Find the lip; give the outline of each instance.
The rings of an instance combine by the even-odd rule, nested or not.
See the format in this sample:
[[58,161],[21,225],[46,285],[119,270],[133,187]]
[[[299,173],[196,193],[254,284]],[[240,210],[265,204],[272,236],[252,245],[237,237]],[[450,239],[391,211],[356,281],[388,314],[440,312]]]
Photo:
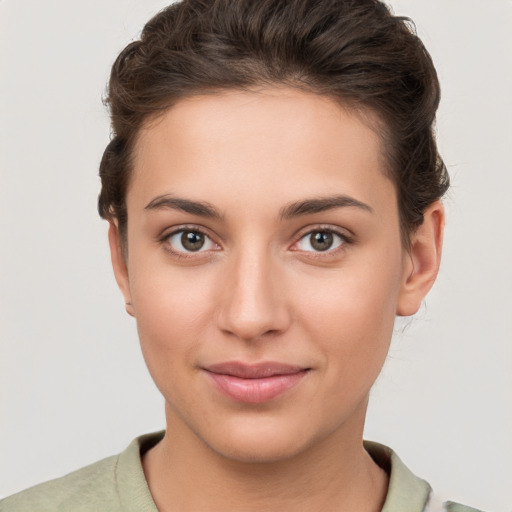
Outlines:
[[239,362],[226,362],[209,366],[203,369],[217,389],[230,398],[240,402],[256,404],[267,402],[279,396],[299,384],[311,368],[274,362],[266,362],[255,364],[247,364]]

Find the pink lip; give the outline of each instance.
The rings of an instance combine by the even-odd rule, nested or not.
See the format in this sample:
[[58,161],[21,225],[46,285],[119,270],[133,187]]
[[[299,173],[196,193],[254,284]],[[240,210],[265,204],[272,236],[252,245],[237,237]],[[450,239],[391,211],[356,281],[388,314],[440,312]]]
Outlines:
[[237,362],[228,362],[209,366],[203,369],[219,390],[234,400],[247,403],[261,403],[269,401],[295,386],[299,383],[309,370],[308,368],[273,362],[266,362],[254,365]]

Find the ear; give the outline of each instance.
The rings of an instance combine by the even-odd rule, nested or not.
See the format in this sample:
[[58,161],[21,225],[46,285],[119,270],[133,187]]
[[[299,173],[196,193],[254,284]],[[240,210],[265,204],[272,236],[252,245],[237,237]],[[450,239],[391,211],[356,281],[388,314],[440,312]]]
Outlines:
[[443,205],[440,201],[436,201],[427,208],[424,213],[424,219],[422,223],[411,236],[411,247],[405,256],[405,260],[403,280],[397,306],[397,316],[409,316],[415,314],[419,309],[424,298],[433,285],[438,273],[441,257],[445,217]]
[[127,266],[121,243],[121,238],[117,224],[113,221],[109,221],[109,227],[108,236],[111,255],[111,260],[116,281],[123,295],[125,303],[125,309],[129,315],[134,316],[130,289],[128,269]]

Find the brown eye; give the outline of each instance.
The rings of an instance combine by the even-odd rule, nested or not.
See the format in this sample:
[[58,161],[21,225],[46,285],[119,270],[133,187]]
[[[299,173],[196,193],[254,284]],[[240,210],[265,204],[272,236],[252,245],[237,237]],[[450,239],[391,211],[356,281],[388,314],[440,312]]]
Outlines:
[[189,251],[197,251],[202,248],[205,242],[205,238],[203,234],[198,232],[184,231],[181,236],[181,243],[184,248]]
[[218,250],[218,246],[204,233],[200,231],[182,229],[171,234],[166,240],[174,252],[179,253],[183,253],[202,252],[210,250]]
[[310,234],[310,243],[313,248],[318,251],[324,251],[329,249],[333,244],[333,237],[332,233],[328,232],[315,232]]
[[335,249],[347,242],[347,238],[344,236],[333,231],[325,230],[315,230],[317,231],[312,231],[306,234],[298,241],[297,246],[299,250],[309,252],[324,252]]

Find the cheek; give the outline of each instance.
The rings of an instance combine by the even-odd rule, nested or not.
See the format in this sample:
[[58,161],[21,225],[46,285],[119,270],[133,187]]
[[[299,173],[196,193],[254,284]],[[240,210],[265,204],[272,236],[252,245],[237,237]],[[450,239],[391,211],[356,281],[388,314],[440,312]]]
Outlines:
[[[336,303],[322,309],[309,326],[321,352],[323,361],[322,370],[322,384],[321,411],[331,419],[333,428],[338,424],[346,420],[351,411],[364,401],[381,371],[387,356],[393,327],[388,314],[383,314],[383,308],[379,301],[361,297],[350,296],[348,288],[330,296],[336,299]],[[339,411],[331,417],[330,411]]]
[[320,279],[312,279],[310,283],[301,283],[302,292],[294,295],[303,297],[301,309],[304,313],[299,316],[311,319],[311,325],[323,330],[339,329],[352,338],[371,332],[378,332],[383,328],[387,332],[394,321],[400,283],[400,273],[389,268],[372,267],[365,265],[361,269],[353,267],[344,268]]
[[212,279],[198,268],[177,269],[167,265],[138,265],[138,268],[131,277],[131,292],[142,350],[151,373],[163,365],[172,365],[177,360],[176,356],[189,358],[187,354],[192,352],[198,340],[204,338],[204,331],[208,329],[208,320],[211,316],[211,308],[214,302],[210,299],[213,286]]
[[385,293],[379,294],[375,287],[369,287],[367,293],[361,293],[358,287],[352,294],[348,283],[344,286],[329,292],[328,297],[314,293],[309,296],[304,308],[303,321],[308,323],[306,330],[315,333],[316,341],[328,352],[335,352],[354,361],[353,356],[369,352],[376,353],[387,349],[394,325],[394,300]]
[[355,385],[370,385],[377,376],[385,360],[393,331],[400,281],[400,265],[396,265],[392,262],[384,267],[377,265],[367,265],[347,267],[329,276],[321,282],[311,283],[307,288],[310,293],[302,294],[304,298],[297,316],[303,324],[303,328],[321,349],[328,369],[331,373],[333,380],[340,377]]

